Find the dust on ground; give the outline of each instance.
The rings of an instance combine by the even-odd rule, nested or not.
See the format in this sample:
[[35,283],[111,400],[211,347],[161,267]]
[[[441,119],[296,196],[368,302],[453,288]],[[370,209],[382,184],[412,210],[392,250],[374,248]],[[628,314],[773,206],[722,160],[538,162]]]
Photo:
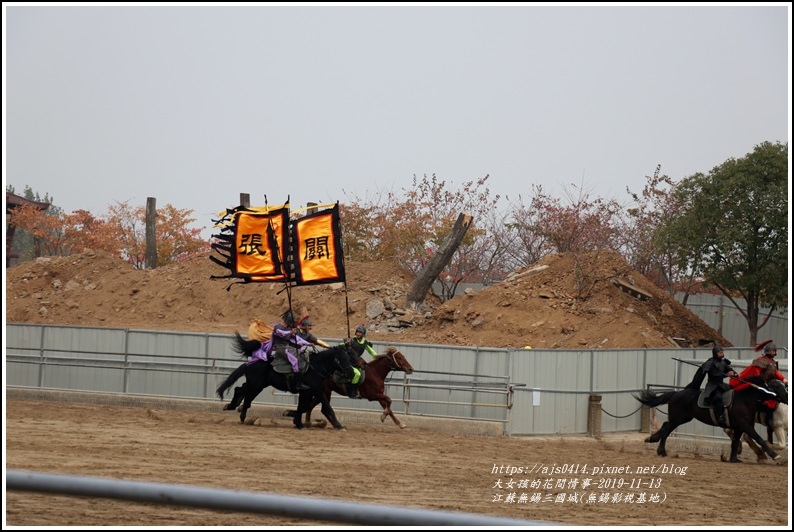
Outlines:
[[[243,426],[236,412],[204,412],[12,399],[7,402],[6,465],[8,469],[185,485],[487,515],[571,526],[713,526],[786,527],[788,518],[788,466],[750,461],[738,464],[721,462],[718,456],[672,451],[664,458],[655,455],[655,444],[644,444],[640,432],[601,439],[582,437],[517,438],[449,433],[411,427],[411,416],[403,418],[409,426],[403,431],[391,424],[347,423],[344,411],[339,413],[348,430],[295,429],[289,419],[267,418]],[[17,491],[5,492],[7,526],[236,526],[247,527],[324,525],[308,519]],[[598,474],[528,473],[531,466],[609,466],[616,469]],[[493,471],[502,466],[522,467],[522,472],[511,475]],[[763,511],[746,510],[763,497]],[[657,474],[644,473],[655,465]]]

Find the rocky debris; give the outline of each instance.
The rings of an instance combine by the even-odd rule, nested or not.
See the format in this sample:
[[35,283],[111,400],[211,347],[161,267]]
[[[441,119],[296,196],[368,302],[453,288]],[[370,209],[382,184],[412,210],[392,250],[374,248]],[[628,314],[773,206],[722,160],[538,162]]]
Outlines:
[[[418,310],[407,308],[405,298],[414,276],[393,263],[346,261],[347,282],[292,288],[291,306],[299,316],[311,315],[316,336],[330,340],[346,338],[358,324],[366,324],[370,341],[524,348],[610,349],[696,345],[699,339],[713,339],[726,346],[732,345],[668,294],[628,267],[618,254],[602,251],[593,253],[551,255],[526,268],[513,272],[506,280],[476,292],[469,290],[443,303],[430,293]],[[114,256],[89,251],[68,257],[50,257],[24,262],[7,270],[6,315],[7,323],[36,323],[222,333],[245,332],[254,318],[273,324],[290,303],[283,285],[275,283],[235,283],[234,279],[214,280],[209,277],[227,273],[205,256],[151,270],[138,270]],[[639,298],[624,290],[626,286],[648,297]]]

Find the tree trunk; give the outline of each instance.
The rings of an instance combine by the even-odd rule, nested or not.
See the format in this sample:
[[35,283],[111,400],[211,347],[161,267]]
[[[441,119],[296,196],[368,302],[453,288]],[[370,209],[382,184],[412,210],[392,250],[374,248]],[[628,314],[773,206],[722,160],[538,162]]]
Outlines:
[[155,269],[157,266],[157,259],[156,224],[156,198],[152,197],[147,198],[146,221],[146,254],[145,259],[147,268]]
[[409,288],[406,298],[408,308],[418,309],[435,280],[448,263],[459,246],[472,222],[472,216],[461,212],[450,234],[445,237],[438,250],[431,258],[425,267],[418,275]]

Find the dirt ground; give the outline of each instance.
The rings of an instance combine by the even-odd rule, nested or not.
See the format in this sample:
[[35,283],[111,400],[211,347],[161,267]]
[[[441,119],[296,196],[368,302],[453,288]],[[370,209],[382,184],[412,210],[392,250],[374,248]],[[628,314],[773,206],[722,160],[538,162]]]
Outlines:
[[[674,452],[662,459],[640,434],[604,437],[512,438],[442,432],[421,428],[399,429],[392,425],[346,423],[347,431],[293,428],[289,420],[260,418],[255,425],[241,425],[235,412],[211,413],[12,399],[6,402],[6,468],[294,495],[482,514],[576,526],[777,526],[790,524],[788,467],[747,461],[742,464],[721,463],[719,456]],[[726,346],[732,345],[695,315],[632,269],[616,254],[552,255],[477,293],[462,294],[444,303],[429,294],[420,309],[406,309],[405,296],[414,277],[394,264],[346,261],[347,283],[293,288],[291,304],[297,315],[310,314],[318,338],[344,339],[359,323],[367,324],[370,341],[491,347],[589,349],[674,347],[712,338]],[[234,284],[209,278],[226,272],[205,257],[152,270],[139,270],[108,254],[88,251],[68,257],[49,257],[23,263],[6,270],[6,322],[220,333],[245,332],[254,317],[273,324],[289,303],[281,285],[268,283]],[[5,526],[315,526],[323,524],[300,519],[12,491],[6,494]],[[550,466],[627,466],[632,474],[540,474],[527,472],[535,463]],[[665,464],[686,474],[642,474],[636,468]],[[644,489],[599,488],[597,482],[643,482]],[[491,472],[501,466],[525,467],[525,472],[511,476]],[[768,511],[754,510],[761,497]],[[512,477],[515,488],[505,487]]]
[[[358,324],[366,324],[370,341],[488,347],[589,349],[666,348],[699,344],[700,340],[714,340],[727,347],[732,345],[687,308],[633,269],[615,252],[554,254],[477,293],[462,293],[443,304],[429,293],[419,310],[407,308],[406,295],[414,277],[394,263],[346,261],[346,283],[296,287],[291,290],[291,305],[297,316],[311,315],[316,337],[331,340],[346,338]],[[10,322],[219,333],[246,332],[254,317],[275,324],[289,303],[281,283],[231,284],[230,280],[210,279],[228,272],[204,256],[154,269],[136,270],[129,264],[105,253],[88,251],[68,257],[44,257],[9,268],[6,273],[6,321]]]
[[[253,425],[241,425],[236,412],[201,412],[11,399],[6,405],[6,467],[10,469],[168,483],[481,514],[581,527],[612,526],[697,526],[790,527],[789,467],[747,460],[740,464],[720,462],[720,457],[673,451],[664,459],[655,454],[655,445],[643,443],[644,434],[634,433],[597,438],[582,437],[514,438],[457,434],[413,428],[399,429],[392,424],[346,423],[346,432],[318,428],[295,430],[288,419],[260,417]],[[5,526],[235,526],[246,527],[291,526],[345,526],[338,523],[320,523],[303,519],[15,491],[6,492]],[[537,465],[586,468],[588,473],[540,473]],[[593,466],[624,468],[623,472],[593,473]],[[523,467],[522,474],[499,473],[499,467]],[[639,489],[627,488],[632,481],[644,483]],[[656,474],[639,470],[657,465]],[[623,480],[623,490],[610,486]],[[763,512],[755,507],[763,499]]]

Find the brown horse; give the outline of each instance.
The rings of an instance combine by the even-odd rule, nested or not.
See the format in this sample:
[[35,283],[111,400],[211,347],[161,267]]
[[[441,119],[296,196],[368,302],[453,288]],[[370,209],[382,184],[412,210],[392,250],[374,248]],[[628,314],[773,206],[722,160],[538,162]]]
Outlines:
[[[395,423],[401,429],[407,426],[395,416],[391,409],[392,399],[384,393],[386,376],[392,371],[402,371],[410,375],[414,370],[403,354],[391,345],[383,355],[364,365],[365,379],[358,387],[359,396],[370,401],[378,401],[383,408],[380,422],[384,422],[388,415]],[[330,379],[326,383],[325,394],[326,400],[330,401],[333,390],[340,395],[349,396],[343,385],[338,384]],[[320,403],[319,399],[314,399],[310,404],[305,418],[307,426],[311,426],[311,414],[313,407]],[[322,426],[326,422],[322,421],[315,425]]]

